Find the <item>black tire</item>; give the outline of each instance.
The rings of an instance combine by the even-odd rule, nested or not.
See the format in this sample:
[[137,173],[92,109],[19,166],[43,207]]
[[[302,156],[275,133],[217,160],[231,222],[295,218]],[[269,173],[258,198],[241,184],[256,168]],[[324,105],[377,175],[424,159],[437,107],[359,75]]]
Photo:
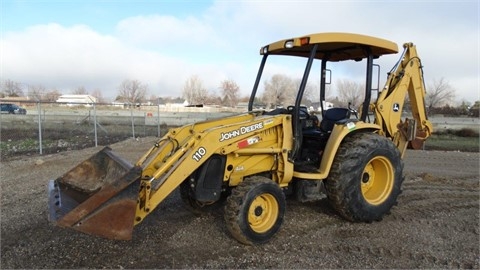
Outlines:
[[283,221],[286,207],[286,198],[280,186],[268,178],[260,176],[254,176],[246,179],[235,188],[233,190],[231,195],[227,199],[224,216],[227,227],[233,237],[240,242],[248,245],[261,244],[270,240],[277,232],[280,228]]
[[186,209],[196,215],[200,215],[205,212],[219,208],[225,201],[228,195],[227,191],[223,192],[219,200],[215,202],[206,203],[196,200],[193,191],[190,187],[190,183],[188,179],[181,183],[179,189],[181,198],[184,203]]
[[403,163],[400,153],[392,141],[385,137],[372,133],[358,133],[345,138],[338,150],[333,162],[329,176],[325,183],[328,197],[331,204],[341,216],[350,221],[366,222],[379,221],[387,214],[390,213],[390,209],[397,204],[397,198],[401,192],[401,187],[403,180]]
[[186,208],[187,209],[193,213],[197,215],[201,214],[203,212],[202,209],[203,205],[193,198],[192,194],[193,192],[189,186],[190,183],[189,183],[188,179],[181,183],[179,188],[180,194],[180,196]]

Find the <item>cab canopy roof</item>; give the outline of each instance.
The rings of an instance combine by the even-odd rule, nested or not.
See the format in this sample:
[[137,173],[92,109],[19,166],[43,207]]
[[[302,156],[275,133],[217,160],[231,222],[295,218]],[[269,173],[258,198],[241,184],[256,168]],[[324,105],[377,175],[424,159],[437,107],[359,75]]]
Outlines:
[[315,44],[319,44],[316,53],[315,58],[320,59],[325,59],[329,61],[335,61],[354,60],[358,61],[368,56],[368,48],[375,59],[384,54],[393,54],[398,52],[398,47],[396,43],[383,39],[364,35],[349,33],[318,33],[300,37],[282,40],[272,43],[261,48],[260,54],[286,55],[306,57],[309,57],[311,50]]

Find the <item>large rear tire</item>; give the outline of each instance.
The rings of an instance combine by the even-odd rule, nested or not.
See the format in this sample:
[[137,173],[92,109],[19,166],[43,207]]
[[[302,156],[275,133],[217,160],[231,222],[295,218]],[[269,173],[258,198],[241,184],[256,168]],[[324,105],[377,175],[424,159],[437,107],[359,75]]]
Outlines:
[[339,148],[335,158],[328,178],[326,184],[327,195],[331,204],[338,212],[343,217],[351,221],[369,222],[381,220],[397,202],[397,198],[401,192],[401,185],[403,181],[403,163],[400,153],[392,141],[385,137],[372,133],[357,133],[346,138]]
[[225,219],[227,228],[235,239],[242,243],[250,245],[264,243],[270,240],[277,232],[282,224],[286,206],[285,196],[281,188],[269,178],[258,176],[254,176],[246,179],[235,188],[227,199],[225,210]]

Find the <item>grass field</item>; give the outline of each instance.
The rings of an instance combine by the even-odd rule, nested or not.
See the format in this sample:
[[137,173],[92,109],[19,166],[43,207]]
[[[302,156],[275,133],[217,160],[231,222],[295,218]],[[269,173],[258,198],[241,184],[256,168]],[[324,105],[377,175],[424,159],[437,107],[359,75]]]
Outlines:
[[451,134],[434,134],[430,137],[429,137],[425,144],[425,150],[439,150],[450,151],[473,152],[480,152],[480,145],[479,141],[480,141],[478,136],[474,137],[463,137]]

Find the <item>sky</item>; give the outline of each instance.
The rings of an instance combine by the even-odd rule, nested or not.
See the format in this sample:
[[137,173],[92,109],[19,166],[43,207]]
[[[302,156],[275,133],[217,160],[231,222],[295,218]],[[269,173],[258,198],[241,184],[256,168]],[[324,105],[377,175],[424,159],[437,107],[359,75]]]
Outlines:
[[[117,95],[120,84],[125,80],[138,80],[148,86],[148,94],[160,97],[180,97],[186,80],[196,74],[209,91],[218,93],[221,80],[232,79],[240,86],[242,96],[250,94],[261,58],[259,51],[260,47],[278,40],[319,32],[349,32],[380,37],[397,43],[400,50],[404,42],[413,42],[422,60],[425,82],[428,86],[443,78],[454,90],[458,101],[473,102],[480,99],[479,67],[480,37],[480,0],[458,1],[407,0],[403,1],[377,0],[364,1],[288,0],[231,1],[145,0],[130,1],[124,0],[16,0],[0,0],[0,80],[13,80],[25,86],[42,86],[48,89],[57,89],[65,95],[80,87],[86,88],[90,93],[96,89],[100,89],[104,98],[112,99]],[[382,66],[381,83],[385,81],[386,74],[398,60],[400,54],[383,56],[375,62]],[[348,77],[352,72],[348,68],[333,72],[334,79]]]

